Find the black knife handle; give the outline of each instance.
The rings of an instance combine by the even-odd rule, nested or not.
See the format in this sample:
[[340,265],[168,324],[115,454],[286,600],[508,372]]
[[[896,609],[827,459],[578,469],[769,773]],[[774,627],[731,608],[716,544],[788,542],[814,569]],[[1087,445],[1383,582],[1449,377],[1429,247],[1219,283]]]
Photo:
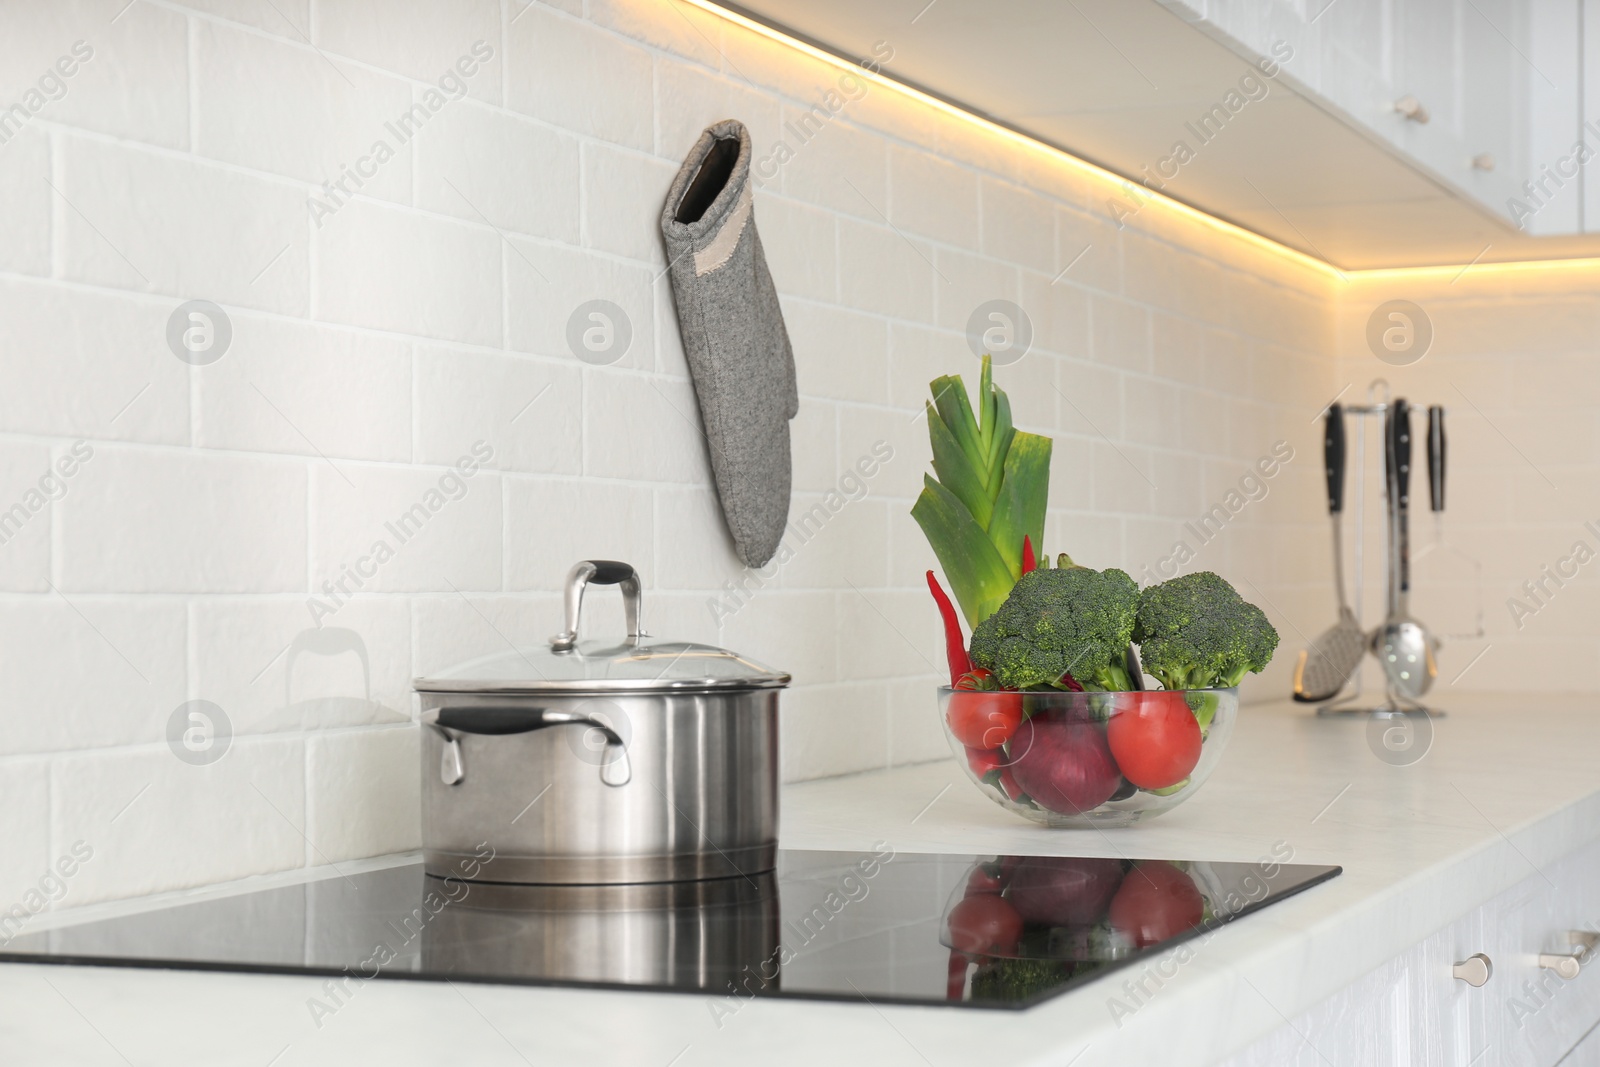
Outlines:
[[1402,511],[1409,507],[1409,480],[1412,454],[1410,410],[1405,399],[1397,399],[1393,405],[1393,412],[1390,428],[1392,435],[1392,452],[1394,459],[1393,477],[1395,482],[1396,504]]
[[1428,443],[1431,507],[1432,512],[1443,512],[1445,505],[1446,436],[1444,425],[1445,409],[1437,404],[1428,408]]
[[1326,414],[1325,425],[1324,451],[1329,511],[1331,515],[1338,515],[1343,511],[1346,464],[1346,438],[1342,406],[1336,402],[1330,405]]

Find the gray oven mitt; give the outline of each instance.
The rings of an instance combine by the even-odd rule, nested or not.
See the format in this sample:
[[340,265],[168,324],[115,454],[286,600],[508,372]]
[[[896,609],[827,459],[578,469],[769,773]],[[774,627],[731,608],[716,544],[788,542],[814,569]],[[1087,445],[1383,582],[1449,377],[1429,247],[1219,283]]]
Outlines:
[[740,558],[749,567],[760,567],[775,555],[787,522],[791,484],[789,421],[799,410],[794,362],[779,303],[752,215],[751,139],[741,122],[725,120],[706,129],[689,153],[672,184],[661,219],[683,346],[696,390],[719,498]]

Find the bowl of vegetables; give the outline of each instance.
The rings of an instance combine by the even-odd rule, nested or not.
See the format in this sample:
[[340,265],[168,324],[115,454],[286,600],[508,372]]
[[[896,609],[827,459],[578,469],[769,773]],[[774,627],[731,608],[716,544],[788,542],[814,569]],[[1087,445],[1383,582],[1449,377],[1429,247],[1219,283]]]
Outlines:
[[[1054,560],[1036,552],[1044,521],[1051,441],[1011,427],[1009,401],[993,383],[987,357],[976,404],[969,404],[959,377],[938,378],[928,412],[937,480],[929,477],[912,513],[930,540],[956,596],[953,602],[930,570],[926,576],[944,623],[951,683],[937,693],[941,723],[958,761],[984,793],[1013,813],[1050,827],[1121,826],[1167,811],[1193,795],[1216,768],[1237,717],[1240,681],[1269,663],[1280,637],[1263,612],[1215,572],[1193,572],[1141,589],[1125,571],[1082,567],[1063,552]],[[971,630],[970,643],[963,635],[962,615]]]
[[1236,688],[1185,691],[1103,692],[1012,692],[940,687],[939,700],[946,735],[969,778],[993,801],[1021,817],[1051,827],[1125,826],[1175,807],[1196,792],[1216,767],[1233,729],[1239,701]]

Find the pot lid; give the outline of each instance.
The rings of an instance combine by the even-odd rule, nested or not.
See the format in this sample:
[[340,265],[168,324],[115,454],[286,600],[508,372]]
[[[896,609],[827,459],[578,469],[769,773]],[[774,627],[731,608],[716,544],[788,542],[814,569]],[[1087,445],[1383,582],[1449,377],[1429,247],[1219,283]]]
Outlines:
[[[579,563],[569,572],[565,596],[567,628],[540,647],[505,651],[483,656],[414,682],[417,692],[487,693],[700,691],[775,688],[786,686],[792,677],[729,650],[699,643],[659,641],[641,632],[641,586],[636,572],[626,563],[596,560]],[[629,634],[624,640],[579,639],[577,631],[584,588],[590,583],[621,585]]]

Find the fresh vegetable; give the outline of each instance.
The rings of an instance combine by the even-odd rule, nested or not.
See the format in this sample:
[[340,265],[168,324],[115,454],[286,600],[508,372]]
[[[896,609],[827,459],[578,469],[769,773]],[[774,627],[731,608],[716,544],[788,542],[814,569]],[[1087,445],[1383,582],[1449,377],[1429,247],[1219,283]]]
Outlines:
[[1125,658],[1139,603],[1138,589],[1132,578],[1118,568],[1099,571],[1081,567],[1037,569],[1021,577],[999,609],[975,627],[970,648],[973,665],[991,670],[1007,688],[1066,687],[1062,677],[1069,674],[1085,689],[1118,691],[1132,688]]
[[962,744],[979,749],[997,749],[1012,737],[1023,718],[1020,694],[999,692],[992,693],[958,692],[951,695],[947,715],[950,730]]
[[966,897],[983,893],[1000,893],[1003,887],[1000,869],[997,864],[985,863],[976,866],[970,874],[965,893]]
[[1009,1004],[1029,999],[1055,987],[1073,974],[1073,964],[1057,960],[1041,959],[997,959],[987,963],[973,975],[971,985],[971,999],[975,1001],[997,1001]]
[[945,632],[947,657],[952,685],[956,685],[960,678],[969,671],[971,667],[960,624],[954,606],[931,570],[926,571],[928,585],[940,612]]
[[1176,577],[1140,593],[1133,637],[1139,643],[1143,668],[1171,691],[1236,687],[1247,672],[1259,673],[1271,659],[1280,637],[1261,610],[1243,599],[1228,582],[1210,571]]
[[969,626],[975,626],[1000,606],[1022,572],[1024,538],[1037,548],[1042,542],[1048,492],[1048,472],[1052,443],[1050,438],[1014,430],[1008,399],[993,383],[990,357],[983,357],[975,414],[960,376],[942,376],[931,383],[933,402],[926,407],[935,477],[925,476],[925,486],[911,512],[933,548]]
[[1125,778],[1140,788],[1149,790],[1164,789],[1186,779],[1199,761],[1202,743],[1200,726],[1181,694],[1165,692],[1117,694],[1118,705],[1107,725],[1106,734],[1109,747]]
[[[1021,573],[1025,574],[1030,572],[1038,566],[1032,541],[1031,536],[1024,536],[1021,566]],[[1048,556],[1044,562],[1048,567]]]
[[1184,871],[1165,861],[1138,861],[1125,876],[1110,904],[1108,915],[1113,927],[1140,948],[1164,941],[1200,924],[1204,914],[1204,901],[1193,881]]
[[966,897],[951,910],[947,919],[950,946],[959,951],[977,955],[1008,954],[1015,951],[1023,933],[1024,920],[1013,906],[998,894],[981,893]]
[[1011,743],[1012,771],[1017,785],[1042,807],[1061,814],[1079,814],[1097,807],[1111,796],[1122,780],[1100,727],[1090,721],[1052,721],[1039,716],[1023,720]]
[[1004,751],[998,748],[992,749],[982,749],[969,746],[967,750],[968,765],[975,776],[982,780],[987,779],[990,774],[998,772],[1005,765],[1006,757]]
[[1113,859],[1070,857],[1031,857],[1024,860],[1015,871],[1007,888],[1007,898],[1026,921],[1052,926],[1087,927],[1103,919],[1107,904],[1123,879],[1122,861]]

